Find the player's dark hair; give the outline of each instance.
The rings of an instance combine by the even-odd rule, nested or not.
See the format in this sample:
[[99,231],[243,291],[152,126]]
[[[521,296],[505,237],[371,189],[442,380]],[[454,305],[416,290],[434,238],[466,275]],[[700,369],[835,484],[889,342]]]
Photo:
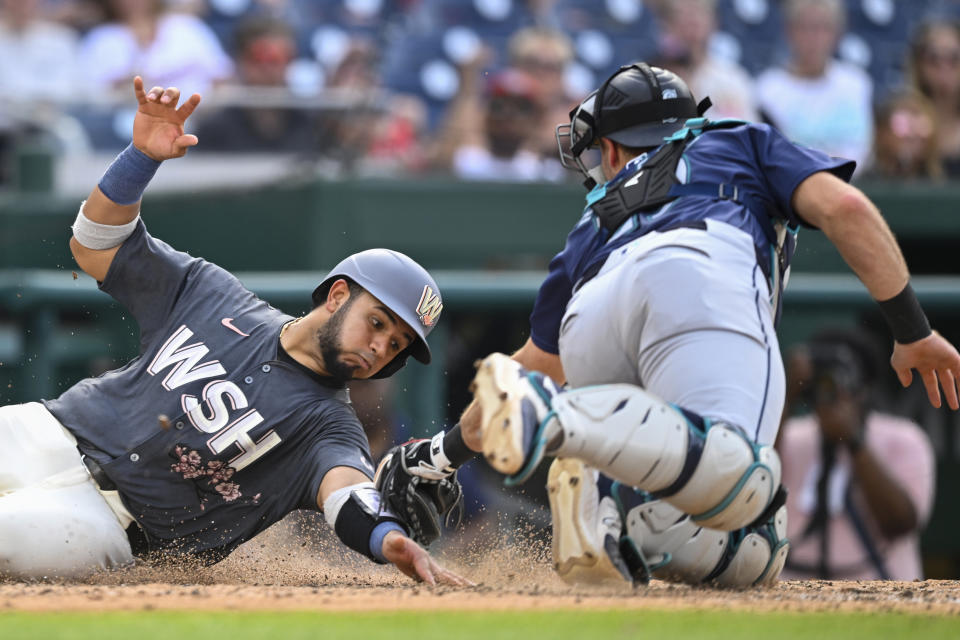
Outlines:
[[347,283],[350,296],[350,305],[357,297],[366,292],[366,289],[347,276],[338,276],[330,281],[327,286],[318,292],[320,301],[319,303],[315,303],[314,308],[323,303],[330,288],[335,281],[341,279],[345,280]]
[[928,53],[932,33],[939,30],[953,31],[960,39],[960,21],[943,16],[934,16],[922,23],[914,29],[910,39],[908,57],[906,62],[908,82],[922,93],[929,98],[931,94],[931,88],[925,79],[921,69],[924,56]]
[[633,147],[614,142],[614,143],[624,154],[636,157],[653,150],[657,147]]
[[347,281],[350,297],[354,299],[358,297],[362,294],[366,292],[366,289],[348,277],[342,278]]

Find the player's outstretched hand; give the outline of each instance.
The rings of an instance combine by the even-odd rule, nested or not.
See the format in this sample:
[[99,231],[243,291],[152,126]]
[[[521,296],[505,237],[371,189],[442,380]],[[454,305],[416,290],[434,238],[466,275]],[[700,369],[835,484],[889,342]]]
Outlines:
[[134,79],[134,91],[139,105],[133,127],[133,143],[135,147],[154,160],[160,161],[183,156],[188,148],[197,144],[199,139],[194,135],[184,133],[184,124],[201,100],[200,94],[194,94],[177,108],[181,93],[176,87],[164,88],[157,86],[145,92],[142,78],[137,75]]
[[390,531],[384,539],[382,551],[385,558],[392,563],[404,574],[418,581],[422,581],[432,586],[438,584],[444,584],[456,586],[475,586],[474,583],[446,569],[437,563],[425,550],[412,540],[398,531]]
[[913,380],[912,368],[917,370],[926,388],[929,400],[933,406],[939,408],[941,404],[940,388],[942,387],[948,406],[956,411],[959,407],[957,382],[960,378],[960,355],[953,345],[936,332],[923,339],[909,344],[895,343],[891,363],[902,385],[907,388]]

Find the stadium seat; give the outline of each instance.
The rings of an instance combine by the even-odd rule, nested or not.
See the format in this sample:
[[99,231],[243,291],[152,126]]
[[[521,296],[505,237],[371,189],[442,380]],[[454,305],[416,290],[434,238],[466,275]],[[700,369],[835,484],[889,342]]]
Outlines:
[[419,6],[412,12],[411,20],[421,32],[439,32],[455,26],[466,26],[483,35],[506,37],[517,30],[534,22],[524,0],[421,0]]
[[426,102],[428,110],[428,126],[431,130],[438,124],[447,105],[459,89],[459,75],[455,60],[450,57],[444,47],[444,33],[416,36],[408,33],[389,43],[383,56],[382,76],[385,87],[396,92],[417,95]]
[[651,59],[656,53],[658,46],[659,25],[653,12],[641,2],[626,0],[608,0],[602,3],[590,0],[558,0],[554,6],[553,13],[557,23],[573,40],[577,60],[599,76],[604,77],[615,70],[621,65],[631,61]]
[[116,109],[106,105],[79,105],[69,109],[67,113],[80,124],[87,135],[92,149],[100,151],[118,151],[130,144],[133,118],[135,114],[135,109],[127,107]]
[[721,0],[717,3],[718,29],[722,34],[728,34],[737,40],[741,48],[739,63],[754,75],[785,58],[787,51],[783,36],[783,23],[779,3],[771,0]]

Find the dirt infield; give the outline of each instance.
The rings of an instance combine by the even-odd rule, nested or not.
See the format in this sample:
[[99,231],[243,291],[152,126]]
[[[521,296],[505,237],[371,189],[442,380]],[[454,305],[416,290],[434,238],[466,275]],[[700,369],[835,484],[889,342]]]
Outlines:
[[299,535],[292,525],[282,523],[216,566],[203,567],[180,563],[163,566],[136,566],[79,583],[63,580],[26,583],[0,580],[0,611],[131,610],[161,609],[240,610],[475,610],[609,608],[626,609],[737,609],[755,611],[890,611],[960,616],[960,581],[885,582],[877,581],[787,581],[768,589],[726,591],[653,581],[647,588],[630,589],[570,587],[551,571],[548,550],[541,539],[505,538],[501,532],[482,543],[453,540],[437,553],[442,562],[478,583],[471,588],[428,587],[411,582],[390,567],[377,566],[343,551],[333,539]]
[[10,583],[0,586],[0,610],[55,611],[144,610],[162,609],[195,610],[329,610],[333,611],[444,610],[517,610],[595,608],[638,609],[734,609],[756,611],[848,611],[871,612],[886,611],[946,615],[960,615],[960,582],[930,581],[907,583],[790,581],[771,589],[738,592],[682,587],[655,581],[647,588],[624,594],[573,589],[552,582],[539,588],[484,584],[470,589],[428,588],[376,579],[361,585],[365,578],[351,580],[322,582],[319,586],[142,584],[107,586],[75,585],[29,585]]

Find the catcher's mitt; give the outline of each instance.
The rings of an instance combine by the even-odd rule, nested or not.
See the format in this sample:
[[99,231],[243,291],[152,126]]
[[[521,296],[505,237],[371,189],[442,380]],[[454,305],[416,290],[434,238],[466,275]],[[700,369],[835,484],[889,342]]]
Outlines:
[[459,524],[462,514],[462,488],[456,476],[456,470],[448,468],[438,469],[428,462],[430,441],[425,439],[412,441],[394,447],[386,453],[378,466],[374,480],[376,488],[380,491],[382,501],[404,522],[413,540],[425,547],[441,536],[442,524],[453,528]]

